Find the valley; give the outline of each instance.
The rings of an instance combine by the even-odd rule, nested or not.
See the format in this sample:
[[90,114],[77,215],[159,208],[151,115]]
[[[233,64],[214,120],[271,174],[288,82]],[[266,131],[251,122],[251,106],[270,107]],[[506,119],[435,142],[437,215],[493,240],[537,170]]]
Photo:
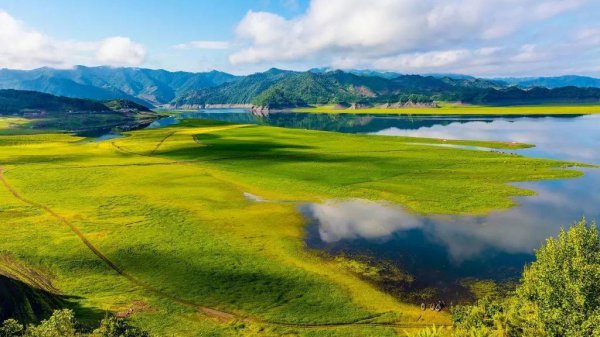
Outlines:
[[[96,321],[103,311],[125,312],[134,307],[132,321],[159,335],[229,335],[248,334],[279,335],[289,333],[304,335],[394,335],[396,330],[450,324],[448,313],[422,312],[417,305],[406,303],[380,290],[352,264],[323,257],[303,247],[305,220],[296,208],[299,203],[345,198],[384,200],[405,205],[415,213],[480,214],[514,205],[513,196],[532,194],[527,190],[506,184],[513,181],[580,177],[581,172],[566,168],[580,164],[529,158],[497,152],[473,151],[428,145],[432,139],[355,135],[189,120],[170,127],[129,132],[126,137],[102,142],[82,142],[80,137],[52,132],[0,136],[3,188],[0,192],[3,242],[1,249],[23,264],[46,273],[84,321]],[[500,148],[522,148],[521,144],[467,141],[456,144]],[[263,202],[247,199],[245,192],[260,197]]]

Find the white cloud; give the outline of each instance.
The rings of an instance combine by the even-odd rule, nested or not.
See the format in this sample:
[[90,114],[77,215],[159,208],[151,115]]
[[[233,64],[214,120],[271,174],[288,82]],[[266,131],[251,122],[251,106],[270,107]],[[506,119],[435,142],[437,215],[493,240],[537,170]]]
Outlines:
[[189,49],[201,49],[222,50],[229,49],[231,44],[227,41],[209,41],[205,40],[203,41],[192,41],[188,43],[184,43],[173,46],[175,47],[173,48],[186,50]]
[[124,37],[112,37],[104,40],[100,43],[96,54],[97,58],[102,64],[119,65],[125,65],[129,66],[138,65],[144,61],[146,53],[145,48],[140,44],[134,42],[128,38]]
[[413,70],[459,69],[469,65],[488,71],[501,61],[531,63],[535,58],[544,60],[547,55],[541,54],[542,47],[521,46],[514,42],[507,45],[507,39],[519,35],[531,25],[577,9],[586,4],[587,0],[378,0],[312,0],[306,12],[289,20],[274,13],[249,11],[236,28],[237,45],[243,46],[229,56],[229,61],[235,65],[242,65],[281,62],[294,62],[317,63],[343,68],[360,66],[370,68],[404,71]]
[[87,65],[135,66],[144,62],[146,54],[146,48],[126,37],[110,37],[100,41],[85,41],[57,40],[29,27],[6,12],[0,10],[0,67],[16,69],[29,69],[44,66],[48,66],[60,68],[68,68],[78,64]]

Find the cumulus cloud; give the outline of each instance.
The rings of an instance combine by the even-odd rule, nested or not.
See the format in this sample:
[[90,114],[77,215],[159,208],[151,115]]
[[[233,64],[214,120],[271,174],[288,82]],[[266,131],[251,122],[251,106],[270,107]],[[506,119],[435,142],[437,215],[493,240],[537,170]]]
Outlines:
[[389,70],[421,70],[452,69],[467,65],[480,69],[489,68],[501,61],[528,62],[545,57],[531,43],[521,46],[515,43],[506,44],[506,39],[519,34],[530,25],[582,8],[588,1],[584,0],[419,0],[312,0],[306,12],[301,15],[288,19],[274,13],[249,11],[236,28],[237,43],[243,47],[230,55],[229,60],[234,65],[254,64],[274,62],[317,62],[342,68],[359,66]]
[[201,41],[193,41],[186,43],[179,44],[174,46],[174,48],[179,49],[187,50],[188,49],[201,49],[222,50],[229,49],[231,44],[227,41],[213,41],[203,40]]
[[141,44],[137,43],[126,37],[111,37],[98,41],[84,41],[58,40],[44,34],[30,27],[16,19],[6,12],[0,10],[0,67],[18,69],[29,69],[44,66],[48,66],[60,68],[68,68],[78,64],[87,65],[135,66],[145,62],[146,50]]
[[134,42],[130,39],[126,37],[113,37],[103,40],[99,45],[96,54],[97,60],[104,64],[117,65],[139,65],[144,61],[146,52],[144,47],[140,44]]

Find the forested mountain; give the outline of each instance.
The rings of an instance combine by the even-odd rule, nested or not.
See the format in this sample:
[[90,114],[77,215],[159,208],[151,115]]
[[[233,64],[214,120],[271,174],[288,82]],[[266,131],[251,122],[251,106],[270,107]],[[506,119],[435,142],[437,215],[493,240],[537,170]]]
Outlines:
[[191,91],[179,97],[173,101],[175,106],[187,105],[192,104],[196,105],[211,104],[250,104],[255,98],[277,82],[291,76],[295,76],[296,72],[282,70],[274,68],[262,73],[258,73],[238,78],[225,84],[215,87],[195,91]]
[[535,87],[550,88],[555,88],[571,86],[584,88],[589,87],[596,88],[600,88],[600,79],[583,76],[559,76],[557,77],[541,77],[519,78],[502,78],[498,80],[510,85],[517,86],[521,88],[531,88]]
[[0,90],[0,115],[42,115],[69,112],[98,112],[117,111],[146,112],[150,111],[147,107],[136,103],[124,100],[114,100],[102,102],[93,100],[64,97],[39,92],[8,89],[9,90]]
[[0,69],[0,89],[14,89],[38,91],[63,96],[101,100],[118,99],[126,99],[140,103],[156,105],[168,103],[184,93],[218,85],[233,80],[235,76],[221,72],[215,71],[204,73],[174,72],[159,70],[131,68],[91,67],[78,66],[72,69],[63,69],[41,68],[27,71]]
[[388,106],[398,106],[420,104],[431,104],[435,101],[460,101],[465,103],[498,105],[556,103],[596,102],[600,100],[600,89],[568,87],[553,89],[540,88],[528,89],[509,87],[498,81],[466,77],[459,78],[412,75],[401,75],[391,78],[376,76],[369,76],[340,71],[323,71],[293,72],[274,69],[266,72],[239,78],[219,86],[192,92],[173,101],[175,107],[190,107],[211,104],[250,104],[261,107],[276,108],[300,107],[317,104],[334,104],[347,105],[354,104]]
[[585,88],[600,88],[600,79],[577,76],[530,78],[484,79],[465,75],[445,74],[434,74],[430,76],[412,75],[366,70],[352,70],[344,71],[322,68],[301,72],[274,69],[245,76],[236,76],[216,71],[204,73],[174,72],[135,68],[88,67],[79,66],[72,69],[60,69],[43,68],[27,71],[0,69],[0,89],[8,88],[43,92],[61,96],[102,100],[125,100],[148,106],[194,107],[223,104],[241,104],[277,108],[304,106],[314,104],[343,104],[400,105],[416,103],[421,104],[436,101],[457,101],[480,104],[532,104],[554,102],[597,102],[597,91]]

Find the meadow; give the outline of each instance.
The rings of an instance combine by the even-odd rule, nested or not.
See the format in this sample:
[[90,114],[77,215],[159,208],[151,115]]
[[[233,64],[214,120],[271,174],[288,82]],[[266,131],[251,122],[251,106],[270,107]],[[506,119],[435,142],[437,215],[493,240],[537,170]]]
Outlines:
[[[358,198],[399,203],[417,213],[481,214],[515,205],[512,197],[534,193],[509,184],[518,181],[579,177],[581,172],[569,168],[579,164],[522,157],[501,151],[530,146],[526,144],[353,135],[246,125],[234,125],[195,120],[165,128],[130,132],[123,138],[98,142],[64,133],[0,132],[0,254],[0,273],[30,284],[40,280],[72,305],[81,320],[95,323],[107,312],[130,316],[134,323],[159,336],[392,336],[433,324],[450,325],[449,314],[422,310],[413,304],[404,303],[376,288],[353,263],[324,257],[305,248],[303,242],[305,221],[297,210],[298,202]],[[438,143],[487,147],[496,151],[475,151],[434,145]],[[0,128],[15,127],[15,121],[0,118]],[[243,193],[259,196],[266,202],[250,201]]]
[[306,108],[297,108],[291,110],[296,112],[319,113],[327,113],[340,114],[344,113],[351,114],[359,113],[363,114],[396,114],[419,115],[495,115],[499,116],[506,115],[572,115],[595,114],[600,113],[600,105],[550,105],[494,106],[468,105],[447,103],[440,103],[438,108],[368,108],[346,109],[337,109],[331,105],[317,106]]

